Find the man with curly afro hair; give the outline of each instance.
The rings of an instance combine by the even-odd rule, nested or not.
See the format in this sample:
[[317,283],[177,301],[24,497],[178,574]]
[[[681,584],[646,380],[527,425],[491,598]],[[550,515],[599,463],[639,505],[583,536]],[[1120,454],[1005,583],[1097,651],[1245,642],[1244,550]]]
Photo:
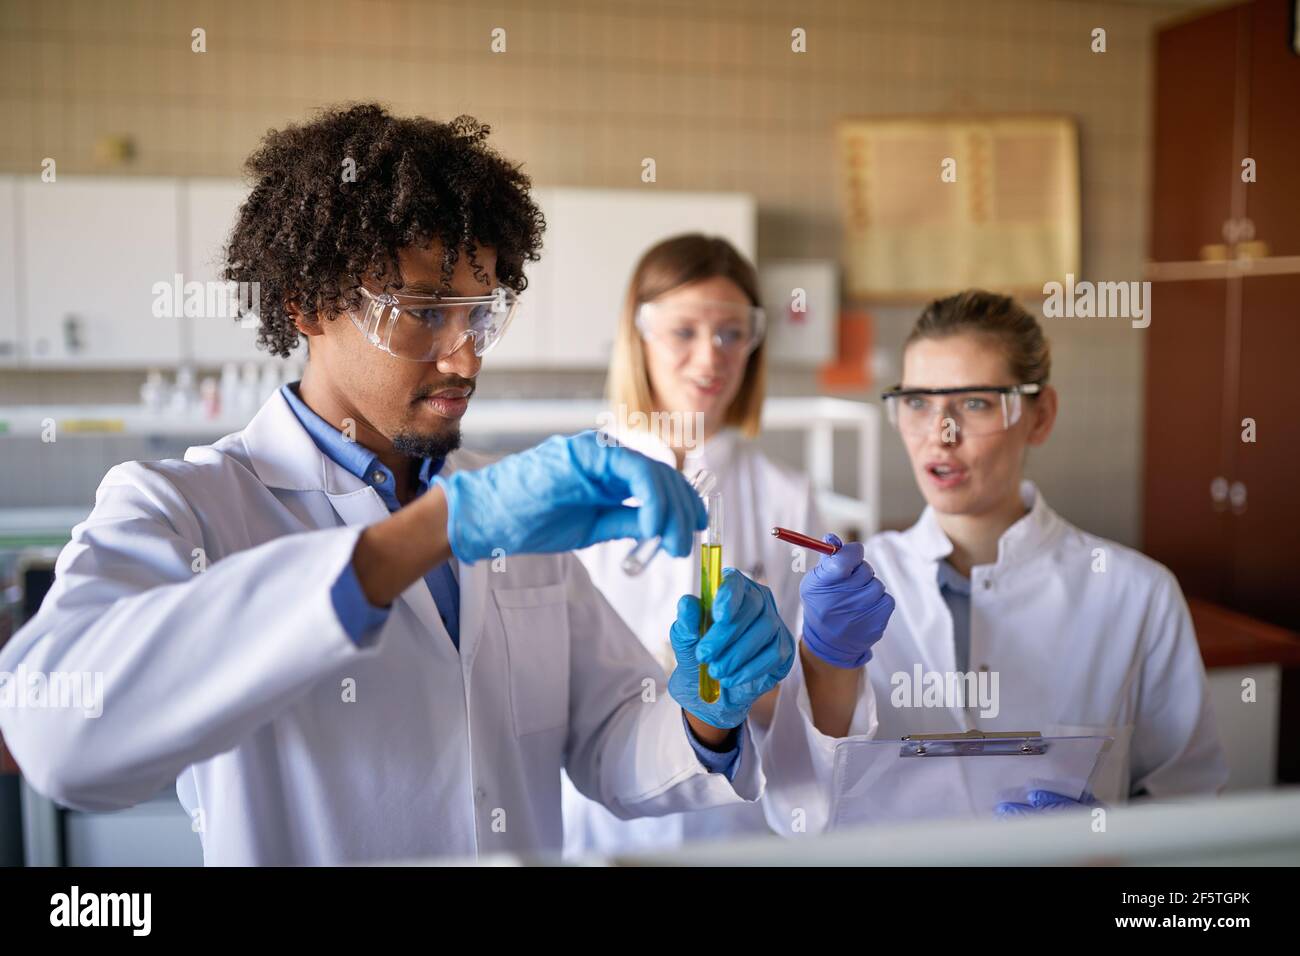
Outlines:
[[[252,187],[228,242],[227,280],[257,283],[261,344],[283,357],[305,338],[309,354],[305,377],[274,392],[245,428],[173,460],[122,463],[104,476],[90,517],[74,529],[42,609],[0,651],[0,672],[104,674],[102,708],[92,721],[78,708],[0,708],[0,729],[30,784],[64,805],[91,810],[119,809],[148,799],[172,781],[201,838],[207,864],[331,864],[487,853],[560,853],[560,776],[621,817],[657,815],[759,799],[764,777],[745,725],[750,705],[789,672],[795,648],[766,589],[732,571],[717,592],[713,625],[701,638],[699,599],[684,596],[672,631],[679,662],[670,680],[592,583],[572,551],[607,540],[659,538],[670,555],[686,556],[706,519],[701,501],[676,469],[584,432],[493,461],[458,449],[459,429],[485,351],[505,329],[545,226],[522,172],[487,146],[488,128],[465,116],[448,123],[393,116],[374,104],[326,110],[307,123],[271,131],[247,163]],[[701,658],[724,688],[712,702],[700,699]]]
[[459,444],[459,419],[473,390],[480,361],[470,346],[434,361],[383,361],[348,318],[364,306],[362,286],[373,292],[478,296],[502,287],[521,293],[526,285],[524,262],[537,260],[545,220],[529,194],[529,178],[486,146],[489,128],[464,115],[447,124],[423,118],[395,118],[374,103],[323,111],[311,124],[272,131],[245,164],[253,189],[241,208],[227,251],[226,280],[259,284],[259,344],[278,356],[288,356],[305,335],[310,361],[298,391],[303,401],[329,422],[353,421],[356,441],[374,450],[395,475],[397,500],[404,502],[411,496],[410,460],[444,456]]

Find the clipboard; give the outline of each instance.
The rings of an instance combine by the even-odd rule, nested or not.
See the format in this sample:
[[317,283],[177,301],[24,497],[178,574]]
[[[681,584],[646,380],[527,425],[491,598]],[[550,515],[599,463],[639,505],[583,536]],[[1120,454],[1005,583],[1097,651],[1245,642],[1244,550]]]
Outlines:
[[834,828],[956,818],[994,819],[994,806],[1004,801],[1022,802],[1029,789],[1046,789],[1079,800],[1088,789],[1091,776],[1115,738],[1108,736],[1043,737],[1038,731],[985,732],[974,730],[935,734],[918,734],[883,740],[845,740],[837,748],[832,772],[829,823]]

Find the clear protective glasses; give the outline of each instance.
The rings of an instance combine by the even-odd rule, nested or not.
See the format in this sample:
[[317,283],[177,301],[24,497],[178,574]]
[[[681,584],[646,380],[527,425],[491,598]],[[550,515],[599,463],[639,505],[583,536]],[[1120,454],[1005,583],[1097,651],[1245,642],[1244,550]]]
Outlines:
[[728,358],[745,358],[759,346],[765,333],[766,318],[763,309],[743,303],[720,301],[697,302],[644,302],[637,308],[636,327],[643,337],[654,342],[678,357],[686,355],[701,341],[707,339]]
[[904,388],[898,385],[881,395],[890,423],[901,433],[915,435],[928,433],[935,429],[937,422],[946,425],[951,422],[955,434],[974,436],[993,434],[1009,429],[1021,419],[1023,396],[1036,395],[1042,390],[1041,384],[1032,383],[1012,386],[980,386],[949,388]]
[[438,361],[455,353],[471,338],[475,356],[482,356],[497,343],[505,332],[518,307],[518,295],[511,290],[500,287],[488,295],[465,297],[375,293],[361,286],[363,300],[360,309],[349,313],[353,322],[371,344],[395,357],[415,361]]

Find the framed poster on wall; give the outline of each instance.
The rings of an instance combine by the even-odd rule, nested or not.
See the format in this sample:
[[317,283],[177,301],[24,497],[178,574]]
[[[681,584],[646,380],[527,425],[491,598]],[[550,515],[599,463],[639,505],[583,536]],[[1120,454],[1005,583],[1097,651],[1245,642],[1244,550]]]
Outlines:
[[1072,119],[1059,116],[887,117],[842,120],[837,128],[837,161],[843,225],[842,255],[846,289],[850,300],[919,300],[975,285],[1010,293],[1042,292],[1043,284],[1080,271],[1080,209],[1078,132]]

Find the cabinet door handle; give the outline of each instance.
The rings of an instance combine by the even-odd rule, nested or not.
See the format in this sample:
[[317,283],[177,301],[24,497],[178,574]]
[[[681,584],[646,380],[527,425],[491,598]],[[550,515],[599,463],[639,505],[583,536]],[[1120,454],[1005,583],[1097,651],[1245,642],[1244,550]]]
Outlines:
[[66,314],[63,323],[63,327],[65,351],[70,354],[77,354],[81,352],[84,345],[81,335],[81,318],[74,314]]
[[1210,495],[1215,512],[1221,512],[1225,510],[1229,493],[1229,484],[1226,478],[1219,476],[1212,480],[1210,484]]
[[1233,515],[1240,515],[1246,510],[1247,504],[1247,489],[1243,482],[1237,481],[1232,483],[1229,492],[1229,501]]

